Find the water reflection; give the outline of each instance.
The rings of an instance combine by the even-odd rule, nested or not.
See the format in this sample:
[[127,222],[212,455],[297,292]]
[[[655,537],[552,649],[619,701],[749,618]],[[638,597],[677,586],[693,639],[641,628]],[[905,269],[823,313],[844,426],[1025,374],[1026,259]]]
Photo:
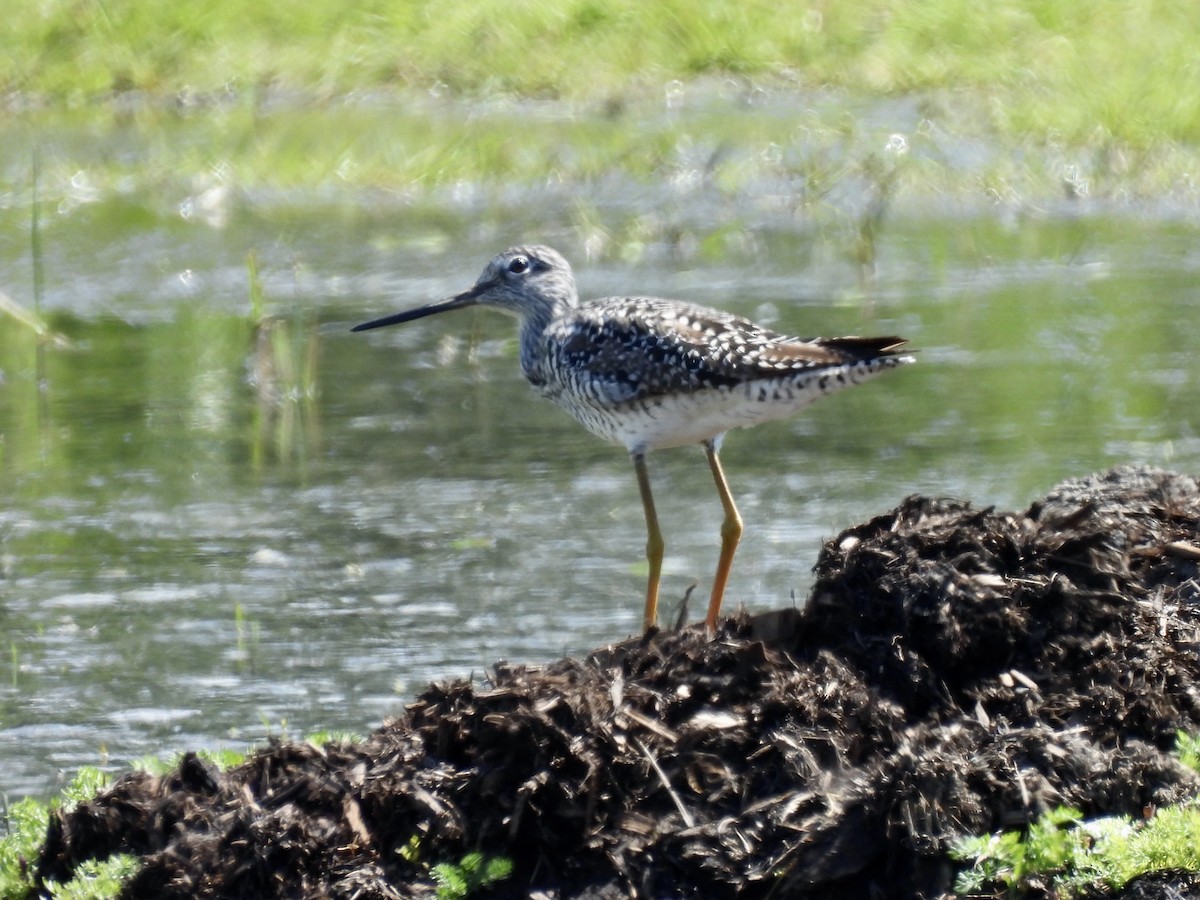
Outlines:
[[[169,282],[180,258],[192,261],[193,283],[141,293],[119,257],[106,258],[79,232],[75,252],[91,256],[84,296],[50,313],[74,349],[50,351],[42,386],[35,368],[36,337],[23,328],[0,327],[0,612],[8,660],[0,675],[0,792],[45,793],[63,768],[173,749],[211,747],[323,728],[369,729],[433,678],[479,673],[497,658],[539,662],[622,637],[637,630],[644,576],[642,512],[628,459],[531,395],[517,370],[511,322],[473,313],[367,338],[346,332],[352,322],[460,288],[495,245],[435,247],[396,261],[394,237],[372,253],[330,242],[318,210],[307,239],[302,211],[290,210],[285,257],[303,257],[304,268],[267,260],[258,302],[245,259],[184,234],[160,276]],[[900,333],[922,348],[918,365],[818,405],[792,421],[730,435],[723,456],[747,526],[726,601],[759,610],[802,600],[820,541],[920,490],[1019,508],[1059,479],[1118,462],[1145,462],[1199,470],[1197,335],[1197,247],[1195,231],[1177,224],[1096,217],[1005,229],[988,220],[890,224],[880,237],[878,287],[864,297],[848,259],[810,254],[799,266],[796,233],[762,234],[753,252],[690,265],[604,262],[578,266],[582,294],[592,296],[635,288],[735,310],[795,333]],[[721,513],[699,448],[657,454],[651,469],[667,544],[663,616],[694,578],[706,585],[715,562]],[[235,217],[222,240],[262,248],[277,228]],[[334,290],[357,253],[375,280]],[[145,253],[163,252],[159,231],[138,238]],[[358,243],[369,224],[349,226],[345,240]]]

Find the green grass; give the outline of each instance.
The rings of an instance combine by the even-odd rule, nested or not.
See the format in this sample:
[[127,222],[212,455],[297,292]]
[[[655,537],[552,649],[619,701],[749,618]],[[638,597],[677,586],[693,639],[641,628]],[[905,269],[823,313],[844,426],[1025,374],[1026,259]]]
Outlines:
[[1084,9],[1066,0],[941,0],[925,3],[879,0],[786,7],[764,0],[673,0],[649,5],[626,0],[421,0],[417,2],[316,0],[290,7],[233,0],[187,0],[165,5],[144,0],[51,0],[13,5],[0,22],[0,89],[59,101],[81,102],[115,91],[137,90],[165,96],[275,86],[324,97],[382,88],[440,89],[471,96],[499,94],[606,101],[656,94],[668,80],[732,74],[809,89],[831,86],[862,94],[962,91],[976,94],[999,132],[1082,143],[1102,137],[1138,147],[1200,138],[1200,59],[1194,49],[1200,37],[1193,0],[1100,0]]
[[[499,208],[510,185],[583,184],[613,176],[660,183],[701,173],[721,194],[764,193],[764,180],[776,179],[807,208],[830,188],[854,182],[895,131],[905,131],[914,161],[897,190],[898,198],[989,198],[1008,206],[1041,206],[1081,192],[1126,203],[1148,198],[1195,204],[1200,133],[1200,36],[1190,0],[1100,0],[1083,14],[1063,0],[964,0],[827,2],[786,11],[760,0],[639,4],[624,0],[448,0],[444,3],[315,0],[294,11],[237,0],[189,0],[164,6],[144,0],[49,0],[15,6],[0,21],[0,87],[17,113],[0,121],[0,184],[23,203],[31,193],[30,159],[41,159],[44,207],[62,213],[116,198],[109,214],[150,221],[178,214],[175,200],[183,189],[198,200],[192,216],[216,225],[258,188],[337,188],[326,195],[358,207],[361,187],[399,197],[445,199],[443,188],[464,184],[490,191],[481,206]],[[668,95],[680,101],[668,115]]]

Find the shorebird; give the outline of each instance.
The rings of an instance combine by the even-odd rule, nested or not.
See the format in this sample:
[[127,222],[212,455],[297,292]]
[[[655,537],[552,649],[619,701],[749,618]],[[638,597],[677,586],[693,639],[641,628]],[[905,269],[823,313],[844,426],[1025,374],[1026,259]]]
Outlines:
[[571,267],[560,253],[546,246],[519,246],[495,256],[469,290],[432,303],[354,326],[356,332],[410,321],[471,306],[491,307],[518,317],[521,371],[536,391],[561,406],[594,435],[625,446],[633,461],[646,521],[649,571],[643,620],[647,631],[656,625],[660,576],[665,547],[654,504],[646,461],[649,451],[699,443],[704,447],[724,512],[720,552],[705,623],[714,632],[743,524],[718,456],[725,432],[790,416],[820,397],[857,384],[914,359],[900,352],[907,341],[897,337],[792,338],[738,316],[677,300],[636,296],[611,297],[580,303]]

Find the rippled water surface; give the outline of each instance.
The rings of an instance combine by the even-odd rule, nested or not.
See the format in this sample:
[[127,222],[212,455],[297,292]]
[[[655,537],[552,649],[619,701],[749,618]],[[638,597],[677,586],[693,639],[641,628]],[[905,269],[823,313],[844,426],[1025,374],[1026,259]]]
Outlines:
[[[796,334],[899,333],[919,347],[919,363],[820,404],[795,419],[729,435],[723,458],[747,525],[726,602],[758,611],[803,601],[821,541],[919,491],[1020,509],[1059,480],[1125,461],[1200,470],[1200,231],[1189,218],[1085,203],[1029,215],[985,208],[923,215],[909,202],[875,229],[874,279],[864,277],[853,212],[826,217],[755,203],[753,190],[726,204],[715,186],[580,184],[485,214],[486,200],[448,197],[415,205],[396,199],[186,194],[144,202],[112,197],[42,210],[40,308],[62,343],[44,343],[14,319],[0,319],[0,620],[6,640],[0,670],[0,793],[43,794],[80,763],[124,764],[140,756],[339,728],[367,732],[433,679],[480,674],[497,659],[538,663],[624,637],[638,630],[644,578],[642,509],[625,451],[599,442],[529,391],[518,372],[512,320],[477,310],[367,334],[349,334],[351,324],[468,287],[490,255],[519,240],[552,243],[574,260],[584,296],[638,291],[724,307]],[[684,448],[650,458],[667,547],[664,610],[696,579],[704,596],[717,552],[720,509],[701,450]],[[27,308],[34,302],[28,204],[4,208],[3,291]],[[644,240],[632,240],[631,216],[658,216]]]

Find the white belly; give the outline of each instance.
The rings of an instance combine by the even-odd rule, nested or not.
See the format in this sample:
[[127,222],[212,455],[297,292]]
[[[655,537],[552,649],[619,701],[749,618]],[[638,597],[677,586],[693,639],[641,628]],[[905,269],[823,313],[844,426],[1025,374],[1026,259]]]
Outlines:
[[733,428],[745,427],[787,417],[799,411],[823,394],[803,381],[815,381],[811,375],[805,379],[739,385],[732,388],[714,389],[683,395],[671,395],[603,408],[578,404],[564,397],[555,398],[582,424],[596,435],[624,446],[632,454],[699,443],[716,437]]
[[570,412],[585,428],[605,439],[624,445],[631,454],[704,442],[731,430],[789,417],[821,397],[866,381],[893,367],[912,361],[912,357],[885,357],[791,373],[775,378],[749,380],[733,386],[659,395],[619,403],[571,389],[562,383],[542,385],[542,392]]

